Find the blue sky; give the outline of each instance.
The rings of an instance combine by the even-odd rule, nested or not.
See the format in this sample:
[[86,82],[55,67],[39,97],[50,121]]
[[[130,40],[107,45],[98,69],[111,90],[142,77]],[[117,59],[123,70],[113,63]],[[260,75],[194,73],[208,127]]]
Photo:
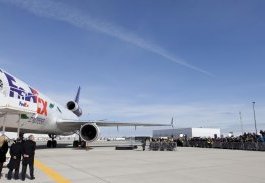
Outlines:
[[[175,119],[176,127],[220,127],[223,132],[234,131],[240,131],[239,114],[241,110],[245,130],[254,131],[252,105],[251,101],[256,101],[256,106],[258,129],[265,129],[265,102],[264,97],[265,83],[264,79],[265,37],[265,15],[264,10],[265,2],[260,0],[248,1],[208,1],[138,0],[133,1],[121,0],[56,1],[26,0],[0,0],[0,60],[1,68],[26,81],[31,85],[62,104],[74,97],[77,87],[82,86],[81,104],[86,112],[82,119],[102,119],[153,122],[169,122],[172,115]],[[103,133],[119,135],[131,133],[141,134],[150,133],[150,129],[140,129],[135,132],[125,128],[119,132],[103,129]]]

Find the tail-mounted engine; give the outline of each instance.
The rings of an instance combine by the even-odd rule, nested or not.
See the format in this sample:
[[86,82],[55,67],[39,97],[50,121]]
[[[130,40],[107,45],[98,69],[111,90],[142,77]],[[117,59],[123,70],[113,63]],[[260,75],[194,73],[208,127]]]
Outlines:
[[82,110],[79,106],[77,102],[73,101],[69,101],[68,103],[67,101],[67,109],[71,110],[71,111],[79,117],[82,115]]
[[80,89],[81,91],[80,85],[79,87],[74,101],[71,101],[67,102],[66,107],[67,105],[67,109],[72,111],[73,113],[79,117],[82,115],[82,109],[80,108],[78,102],[79,104]]
[[97,140],[99,136],[100,131],[99,130],[98,126],[96,124],[92,124],[88,123],[90,124],[86,124],[82,126],[81,125],[80,131],[80,135],[83,140],[88,142],[92,142]]

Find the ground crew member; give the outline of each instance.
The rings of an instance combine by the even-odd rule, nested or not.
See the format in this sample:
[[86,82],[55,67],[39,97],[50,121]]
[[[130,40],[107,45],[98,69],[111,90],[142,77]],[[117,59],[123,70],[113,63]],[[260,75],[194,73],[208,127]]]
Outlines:
[[146,143],[146,139],[143,139],[142,143],[142,147],[143,151],[145,151]]
[[8,150],[8,143],[5,138],[5,135],[1,135],[0,138],[0,179],[2,175],[3,162],[4,163],[6,160],[6,154]]
[[31,180],[35,179],[34,174],[34,159],[36,144],[36,142],[34,142],[34,136],[32,135],[30,135],[28,139],[22,143],[22,153],[23,157],[22,164],[22,174],[21,174],[23,182],[25,180],[27,165],[29,165],[30,174],[30,178]]
[[10,150],[9,152],[11,157],[8,165],[9,171],[7,177],[7,178],[9,181],[12,177],[13,170],[15,169],[14,179],[18,179],[19,177],[19,170],[20,164],[22,153],[22,145],[21,140],[19,137],[16,142],[11,145]]

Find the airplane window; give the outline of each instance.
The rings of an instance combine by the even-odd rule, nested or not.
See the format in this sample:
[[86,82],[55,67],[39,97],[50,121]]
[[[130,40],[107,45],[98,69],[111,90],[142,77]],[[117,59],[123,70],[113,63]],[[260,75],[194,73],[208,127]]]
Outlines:
[[3,89],[3,83],[1,79],[0,82],[0,89]]

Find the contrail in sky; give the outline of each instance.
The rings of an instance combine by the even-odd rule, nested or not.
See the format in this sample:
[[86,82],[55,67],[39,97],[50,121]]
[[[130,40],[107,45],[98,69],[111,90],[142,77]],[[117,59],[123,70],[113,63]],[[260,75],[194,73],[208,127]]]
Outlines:
[[26,10],[38,16],[50,18],[57,20],[66,22],[77,27],[82,28],[89,30],[94,30],[108,35],[146,50],[152,52],[165,58],[170,61],[175,63],[186,67],[204,74],[209,76],[213,76],[212,74],[202,69],[188,63],[178,58],[167,51],[158,45],[151,43],[136,35],[115,25],[97,20],[82,12],[78,10],[68,6],[65,4],[59,2],[55,2],[50,0],[0,0],[0,2],[3,2],[16,5],[18,7]]

